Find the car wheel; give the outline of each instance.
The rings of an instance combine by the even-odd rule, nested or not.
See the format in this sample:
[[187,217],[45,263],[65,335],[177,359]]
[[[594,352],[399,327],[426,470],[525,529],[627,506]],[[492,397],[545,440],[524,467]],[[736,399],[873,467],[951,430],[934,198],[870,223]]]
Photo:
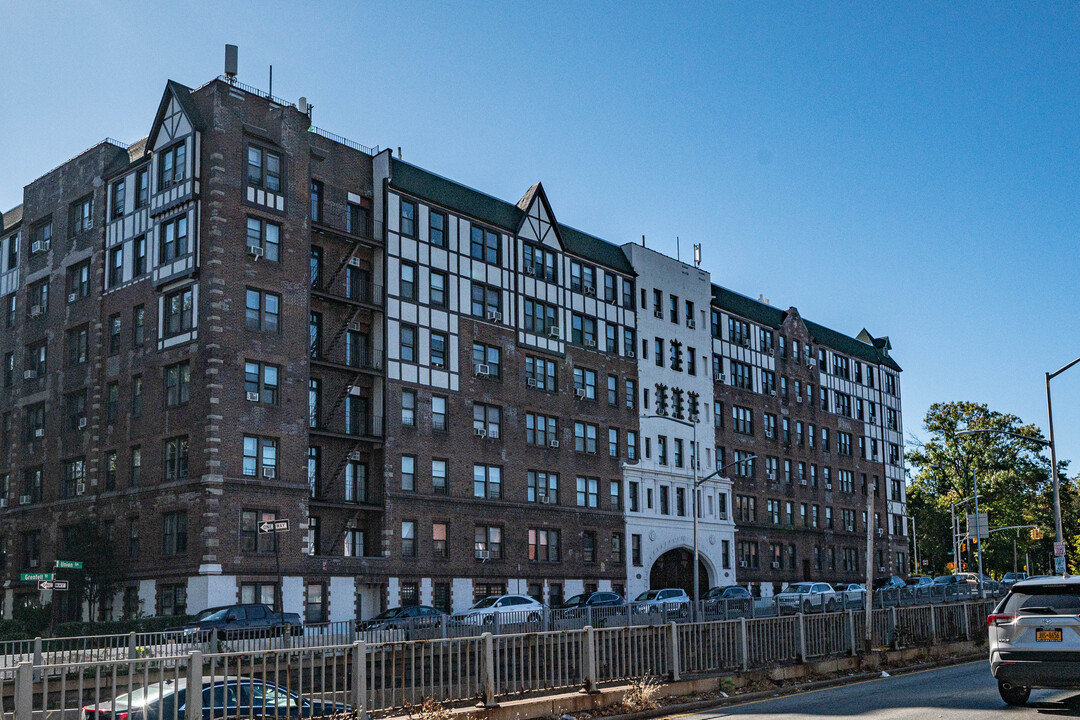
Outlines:
[[491,614],[484,616],[482,623],[486,625],[490,624],[494,624],[495,618],[495,614]]
[[541,618],[539,613],[534,612],[527,615],[527,621],[531,623],[535,623],[540,622]]
[[1014,706],[1020,706],[1025,705],[1030,695],[1031,688],[1012,685],[999,681],[998,686],[999,693],[1002,699],[1006,704]]
[[828,602],[827,608],[827,612],[831,613],[836,611],[836,607],[837,607],[836,603],[833,599]]
[[805,613],[809,613],[811,609],[811,606],[809,601],[804,601],[803,605],[802,606],[802,612]]

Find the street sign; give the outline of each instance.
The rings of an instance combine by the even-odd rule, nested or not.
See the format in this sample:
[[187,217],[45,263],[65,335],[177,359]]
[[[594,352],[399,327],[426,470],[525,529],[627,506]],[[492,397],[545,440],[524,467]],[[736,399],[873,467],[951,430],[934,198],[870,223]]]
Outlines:
[[53,573],[38,572],[40,573],[20,573],[20,581],[28,582],[45,580],[52,581],[54,576]]
[[1056,557],[1065,558],[1065,542],[1054,542],[1054,556]]
[[68,581],[57,581],[41,580],[43,581],[38,581],[37,586],[39,590],[67,591],[69,589],[69,585]]
[[263,521],[258,526],[258,532],[261,534],[267,534],[281,532],[286,532],[290,530],[290,521],[286,519],[285,520]]
[[925,566],[929,565],[928,564],[928,560],[927,559],[923,559],[922,561],[922,565]]
[[55,567],[58,569],[72,569],[79,570],[83,569],[83,561],[65,560],[55,560]]
[[1055,574],[1059,575],[1064,574],[1065,570],[1065,559],[1063,556],[1055,557]]
[[980,539],[988,539],[990,530],[987,513],[979,513],[977,519],[975,513],[969,513],[967,516],[967,527],[968,535],[972,537],[977,537]]

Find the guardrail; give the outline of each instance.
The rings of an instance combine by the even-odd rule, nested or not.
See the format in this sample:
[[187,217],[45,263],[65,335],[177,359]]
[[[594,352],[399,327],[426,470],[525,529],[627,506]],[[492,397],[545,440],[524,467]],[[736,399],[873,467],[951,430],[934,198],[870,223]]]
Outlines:
[[[863,651],[865,613],[850,610],[821,614],[612,627],[445,638],[370,642],[360,639],[348,644],[209,653],[198,650],[161,657],[70,661],[35,666],[31,661],[20,661],[14,673],[0,674],[0,720],[113,720],[112,701],[134,691],[152,698],[147,713],[161,720],[200,720],[206,716],[257,717],[276,713],[269,706],[297,708],[288,713],[312,717],[350,712],[389,713],[430,698],[450,705],[477,702],[490,706],[507,699],[580,688],[590,692],[600,685],[651,675],[669,678],[764,668],[820,658],[855,655]],[[912,647],[982,636],[991,600],[943,605],[872,610],[873,646]],[[203,693],[186,693],[187,687],[203,687]]]

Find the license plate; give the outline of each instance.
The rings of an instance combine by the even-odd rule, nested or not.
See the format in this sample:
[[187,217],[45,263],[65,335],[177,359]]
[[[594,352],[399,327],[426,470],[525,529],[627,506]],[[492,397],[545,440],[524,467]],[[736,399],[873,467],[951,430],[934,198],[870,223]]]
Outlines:
[[1062,642],[1062,629],[1044,629],[1042,630],[1036,630],[1036,642]]

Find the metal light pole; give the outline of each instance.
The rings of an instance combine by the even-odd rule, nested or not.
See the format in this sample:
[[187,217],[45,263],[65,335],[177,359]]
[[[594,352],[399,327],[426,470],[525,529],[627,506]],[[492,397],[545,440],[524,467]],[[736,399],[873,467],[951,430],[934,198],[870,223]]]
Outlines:
[[973,469],[972,473],[973,477],[975,512],[975,538],[977,553],[978,576],[979,586],[979,595],[980,599],[985,599],[985,589],[983,579],[982,542],[980,530],[979,497],[977,486],[977,474]]
[[[1063,533],[1060,498],[1059,478],[1056,460],[1050,381],[1073,366],[1080,362],[1080,357],[1054,372],[1045,372],[1045,378],[1048,421],[1048,434],[1051,459],[1051,470],[1053,486],[1054,513],[1056,540],[1060,542],[1066,542]],[[1064,561],[1063,564],[1063,575],[1064,573]]]
[[916,527],[916,521],[914,515],[907,515],[906,517],[911,520],[912,528],[911,534],[913,545],[913,557],[916,571],[915,574],[918,574],[920,568],[918,554]]

